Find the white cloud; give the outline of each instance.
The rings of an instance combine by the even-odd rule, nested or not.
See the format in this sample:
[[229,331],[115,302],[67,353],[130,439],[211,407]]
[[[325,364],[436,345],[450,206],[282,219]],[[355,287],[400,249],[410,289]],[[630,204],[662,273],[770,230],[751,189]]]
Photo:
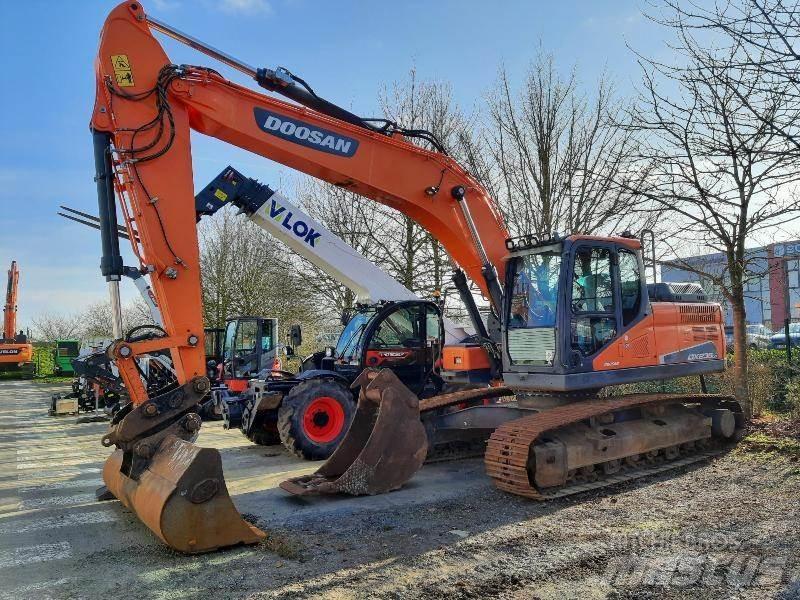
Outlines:
[[266,0],[221,0],[219,6],[222,11],[231,14],[243,14],[247,15],[268,14],[273,10]]

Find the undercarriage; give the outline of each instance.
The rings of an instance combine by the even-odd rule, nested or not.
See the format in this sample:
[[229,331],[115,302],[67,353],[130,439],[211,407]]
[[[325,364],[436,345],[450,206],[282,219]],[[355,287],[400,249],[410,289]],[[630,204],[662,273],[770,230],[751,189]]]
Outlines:
[[421,420],[425,424],[429,446],[426,463],[484,455],[487,473],[500,490],[539,500],[574,494],[672,469],[705,459],[722,451],[737,439],[744,426],[744,416],[739,405],[731,397],[711,394],[635,394],[601,397],[598,392],[586,394],[532,394],[526,390],[516,394],[508,388],[494,388],[490,395],[495,397],[490,403],[484,390],[473,390],[435,397],[420,402]]

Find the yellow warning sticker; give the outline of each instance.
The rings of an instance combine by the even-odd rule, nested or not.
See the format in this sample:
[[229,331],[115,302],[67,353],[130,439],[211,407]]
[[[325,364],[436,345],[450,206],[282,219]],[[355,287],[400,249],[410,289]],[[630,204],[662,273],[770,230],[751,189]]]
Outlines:
[[127,55],[123,54],[110,56],[118,87],[130,87],[134,86],[134,81],[130,62]]
[[219,200],[223,202],[227,200],[228,196],[226,193],[219,189],[217,189],[214,194]]

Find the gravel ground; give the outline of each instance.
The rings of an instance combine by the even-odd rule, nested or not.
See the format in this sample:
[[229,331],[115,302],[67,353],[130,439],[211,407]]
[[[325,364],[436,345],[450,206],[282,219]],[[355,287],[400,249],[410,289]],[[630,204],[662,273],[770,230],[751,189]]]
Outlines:
[[270,534],[265,544],[191,557],[169,552],[118,502],[96,503],[91,496],[107,451],[98,444],[102,423],[76,424],[74,418],[55,419],[44,416],[51,387],[0,382],[0,598],[256,598],[555,598],[800,598],[800,454],[762,444],[671,473],[541,505],[494,491],[477,459],[425,467],[402,491],[374,498],[295,500],[275,489],[279,479],[313,469],[276,448],[259,447],[213,423],[203,428],[199,443],[221,448],[229,489],[238,508]]

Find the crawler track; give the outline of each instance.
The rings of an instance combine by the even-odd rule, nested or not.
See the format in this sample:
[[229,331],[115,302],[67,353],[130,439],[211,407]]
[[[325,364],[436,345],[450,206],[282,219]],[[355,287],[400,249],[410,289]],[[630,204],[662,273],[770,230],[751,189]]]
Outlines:
[[[700,443],[662,449],[643,464],[632,462],[624,463],[620,471],[606,475],[596,472],[580,477],[574,477],[564,486],[541,490],[532,485],[528,471],[529,456],[533,446],[544,434],[587,419],[622,410],[662,404],[700,404],[706,407],[726,408],[735,413],[742,413],[739,405],[731,397],[706,394],[690,395],[668,394],[637,394],[608,398],[597,398],[550,409],[503,424],[494,431],[489,440],[485,455],[486,472],[493,480],[498,489],[518,495],[538,500],[544,500],[578,493],[657,473],[703,460],[722,451],[725,445],[712,439],[704,440]],[[741,419],[737,418],[737,430],[741,425]]]

